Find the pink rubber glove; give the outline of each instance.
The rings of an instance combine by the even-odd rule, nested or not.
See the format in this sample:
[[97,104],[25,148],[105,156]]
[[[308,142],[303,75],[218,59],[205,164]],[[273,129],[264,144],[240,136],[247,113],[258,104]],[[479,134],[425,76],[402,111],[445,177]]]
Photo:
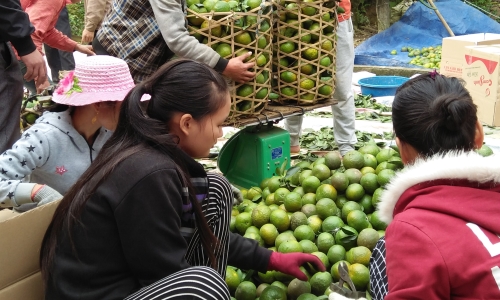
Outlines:
[[307,281],[308,279],[306,275],[298,268],[305,263],[312,263],[322,272],[327,271],[324,265],[319,258],[314,255],[310,254],[300,253],[287,253],[285,254],[277,252],[272,252],[267,269],[279,271],[286,274],[294,276],[299,279],[303,281]]

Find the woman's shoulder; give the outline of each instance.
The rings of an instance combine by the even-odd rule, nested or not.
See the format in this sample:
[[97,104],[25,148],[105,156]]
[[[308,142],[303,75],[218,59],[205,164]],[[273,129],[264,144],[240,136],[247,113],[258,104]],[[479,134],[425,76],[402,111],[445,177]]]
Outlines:
[[142,177],[159,170],[168,169],[176,170],[176,165],[173,159],[166,154],[152,148],[144,148],[134,153],[126,158],[117,166],[116,171],[119,173],[129,174],[131,173],[135,174],[140,177]]
[[[123,199],[129,192],[138,188],[143,189],[145,185],[149,187],[141,192],[146,194],[153,192],[150,187],[156,183],[161,182],[165,183],[170,182],[179,185],[181,180],[177,170],[175,162],[167,155],[153,149],[143,149],[132,154],[117,164],[107,179],[102,184],[99,189],[102,193],[108,193],[105,191],[113,191],[113,196],[109,199]],[[118,187],[118,195],[116,193]]]

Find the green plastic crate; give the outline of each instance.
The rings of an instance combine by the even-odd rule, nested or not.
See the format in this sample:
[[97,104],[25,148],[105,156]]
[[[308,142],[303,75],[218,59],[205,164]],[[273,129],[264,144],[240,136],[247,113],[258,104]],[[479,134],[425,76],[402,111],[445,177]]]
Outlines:
[[220,152],[218,158],[218,167],[224,175],[231,183],[240,187],[247,188],[254,186],[259,186],[262,180],[276,175],[276,171],[285,161],[288,169],[290,166],[290,136],[288,131],[271,125],[259,125],[246,127],[234,135],[225,143]]

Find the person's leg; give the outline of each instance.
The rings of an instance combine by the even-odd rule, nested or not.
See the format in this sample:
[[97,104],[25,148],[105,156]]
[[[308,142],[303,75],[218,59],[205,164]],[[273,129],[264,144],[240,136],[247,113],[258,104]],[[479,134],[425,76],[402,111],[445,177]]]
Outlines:
[[59,50],[55,48],[53,48],[45,44],[44,45],[44,50],[47,63],[51,71],[51,80],[56,83],[58,82],[58,78],[59,70],[61,70],[61,65],[60,61]]
[[13,52],[8,43],[0,43],[0,121],[0,153],[2,153],[6,150],[11,148],[14,143],[20,138],[20,114],[23,95],[23,81],[19,64]]
[[[202,209],[204,213],[208,224],[219,243],[218,247],[215,247],[214,254],[217,261],[217,270],[221,277],[225,278],[228,257],[229,245],[229,228],[231,216],[233,200],[233,193],[229,182],[222,176],[217,174],[209,173],[208,176],[209,187],[208,196],[202,203]],[[201,242],[199,231],[195,230],[189,244],[187,252],[185,256],[188,262],[194,266],[210,266],[208,256],[205,252]]]
[[22,78],[23,83],[24,87],[26,87],[30,93],[32,95],[37,94],[36,86],[34,80],[28,81],[27,81],[23,78],[27,71],[27,67],[26,66],[23,62],[19,60],[18,63],[19,67],[20,65],[20,69],[19,73],[21,74],[20,78]]
[[[44,44],[45,54],[46,54],[47,62],[51,70],[51,78],[53,83],[57,84],[59,81],[59,72],[63,70],[73,70],[75,67],[75,63],[73,53],[59,50]],[[55,28],[70,38],[72,34],[69,21],[69,16],[66,6],[61,11],[56,24]]]
[[230,294],[227,286],[223,278],[216,271],[211,268],[198,266],[179,271],[140,290],[124,299],[127,300],[144,300],[179,299],[212,299],[216,300],[223,299],[231,299]]
[[292,153],[296,153],[300,151],[299,139],[301,135],[302,131],[303,116],[293,116],[285,119],[284,123],[285,127],[285,129],[289,132],[290,136],[290,150]]
[[342,156],[346,154],[348,151],[353,150],[357,140],[355,133],[355,109],[354,98],[352,90],[352,78],[354,62],[353,28],[351,19],[339,23],[337,30],[336,61],[336,86],[334,94],[334,98],[338,101],[338,104],[332,105],[334,132],[334,137],[337,145]]
[[[68,11],[66,7],[64,7],[61,12],[55,27],[61,32],[65,35],[71,38],[72,34],[70,24]],[[75,62],[73,52],[62,51],[60,49],[59,51],[61,70],[75,70]]]

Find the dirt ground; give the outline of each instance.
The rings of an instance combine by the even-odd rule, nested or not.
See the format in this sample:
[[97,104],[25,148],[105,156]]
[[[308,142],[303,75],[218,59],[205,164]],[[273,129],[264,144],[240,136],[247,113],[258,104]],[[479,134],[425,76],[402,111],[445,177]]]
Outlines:
[[358,28],[354,27],[354,47],[356,47],[364,41],[370,37],[376,34],[377,34],[377,27],[372,25],[367,25],[369,26],[361,26]]

